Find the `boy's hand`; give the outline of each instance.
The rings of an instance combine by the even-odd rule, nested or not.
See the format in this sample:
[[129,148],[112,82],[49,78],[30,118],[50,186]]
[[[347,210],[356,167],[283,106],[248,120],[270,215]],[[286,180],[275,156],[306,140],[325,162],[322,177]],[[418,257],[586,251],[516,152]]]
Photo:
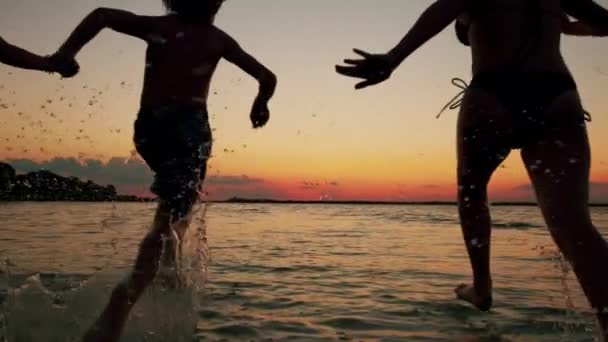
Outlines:
[[58,53],[47,57],[47,59],[51,65],[52,71],[57,72],[64,78],[70,78],[76,75],[79,71],[79,65],[76,60],[72,57],[65,56]]
[[371,54],[358,49],[354,49],[354,52],[363,57],[363,59],[345,59],[344,63],[349,64],[348,66],[336,65],[336,72],[346,76],[365,79],[363,81],[355,85],[355,89],[362,89],[366,87],[380,83],[388,79],[391,75],[394,69],[395,64],[392,57],[388,54]]
[[254,128],[259,128],[264,126],[268,122],[270,113],[269,112],[268,106],[267,102],[256,99],[253,105],[250,115],[250,119]]

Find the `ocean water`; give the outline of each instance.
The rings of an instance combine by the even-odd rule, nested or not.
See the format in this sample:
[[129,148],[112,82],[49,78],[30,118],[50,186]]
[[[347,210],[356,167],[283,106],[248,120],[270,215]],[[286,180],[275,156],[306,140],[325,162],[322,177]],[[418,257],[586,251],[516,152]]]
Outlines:
[[[482,313],[455,299],[452,288],[471,279],[455,206],[368,205],[212,204],[207,207],[204,216],[207,241],[209,252],[201,257],[202,240],[190,236],[193,286],[180,290],[168,290],[157,284],[150,289],[135,308],[127,325],[123,341],[593,341],[595,321],[576,281],[554,246],[535,207],[496,207],[492,209],[494,219],[492,259],[495,307],[490,313]],[[76,341],[101,311],[114,284],[125,275],[152,218],[154,204],[124,203],[0,203],[0,304],[0,341]],[[595,225],[608,237],[608,208],[592,208]]]

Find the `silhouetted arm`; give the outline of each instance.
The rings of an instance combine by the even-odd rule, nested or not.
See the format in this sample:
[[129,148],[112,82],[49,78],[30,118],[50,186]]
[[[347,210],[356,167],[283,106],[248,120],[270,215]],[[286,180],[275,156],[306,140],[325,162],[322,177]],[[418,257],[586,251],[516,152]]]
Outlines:
[[562,3],[563,10],[569,15],[577,19],[581,22],[586,24],[591,28],[593,36],[608,36],[608,11],[598,4],[591,0],[563,0]]
[[383,82],[388,79],[394,70],[410,55],[425,43],[434,37],[458,17],[462,13],[466,11],[468,0],[437,0],[424,11],[414,25],[398,44],[386,54],[373,54],[357,49],[353,51],[364,58],[362,59],[345,59],[343,62],[349,65],[336,65],[336,71],[340,74],[351,77],[360,78],[364,80],[355,85],[355,89],[360,89]]
[[267,101],[273,96],[277,82],[276,75],[271,71],[249,54],[243,50],[237,42],[226,34],[226,42],[224,55],[223,57],[228,61],[234,64],[254,78],[259,82],[259,96],[262,100]]
[[584,22],[580,21],[570,21],[569,16],[565,13],[563,13],[562,20],[562,33],[567,35],[580,36],[589,36],[587,37],[594,36],[599,37],[608,35],[608,32],[602,32],[595,30],[591,26]]
[[259,87],[258,94],[255,100],[252,108],[251,117],[254,127],[261,127],[265,125],[269,117],[269,112],[267,106],[268,101],[273,97],[276,88],[277,80],[275,74],[258,61],[252,56],[243,50],[235,40],[223,32],[225,48],[223,56],[226,60],[234,64],[254,78],[259,82]]
[[58,49],[58,54],[65,57],[74,58],[79,51],[103,29],[108,28],[118,32],[146,40],[149,36],[153,27],[154,17],[140,16],[123,10],[104,8],[98,8],[90,13],[75,29],[63,45]]
[[399,43],[388,53],[396,67],[404,60],[416,50],[443,30],[450,24],[462,13],[467,9],[467,4],[468,0],[437,0],[423,12],[414,25]]
[[580,36],[593,36],[593,29],[588,25],[584,23],[579,21],[573,22],[566,17],[562,22],[562,33],[567,35]]
[[0,38],[0,62],[17,68],[38,70],[50,72],[54,71],[54,70],[49,61],[45,58],[13,45]]

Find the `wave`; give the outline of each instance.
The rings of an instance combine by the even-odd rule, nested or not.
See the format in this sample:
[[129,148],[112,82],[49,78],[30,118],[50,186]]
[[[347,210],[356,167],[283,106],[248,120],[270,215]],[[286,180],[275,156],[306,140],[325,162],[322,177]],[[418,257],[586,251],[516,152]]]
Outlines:
[[492,223],[492,227],[497,228],[509,229],[526,230],[532,228],[542,228],[542,226],[527,222],[513,221],[515,222],[507,222],[503,223],[497,222]]

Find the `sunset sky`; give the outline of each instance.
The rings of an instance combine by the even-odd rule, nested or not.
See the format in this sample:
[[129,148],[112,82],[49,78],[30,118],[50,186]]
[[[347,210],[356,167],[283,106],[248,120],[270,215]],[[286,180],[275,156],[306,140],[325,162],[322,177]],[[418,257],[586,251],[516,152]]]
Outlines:
[[[253,130],[248,119],[248,111],[257,89],[255,82],[229,63],[222,62],[213,81],[209,105],[215,141],[208,186],[214,199],[234,196],[294,199],[455,200],[455,111],[446,111],[439,120],[434,115],[460,90],[449,84],[452,77],[470,78],[470,53],[457,43],[451,27],[411,56],[387,83],[361,91],[353,91],[354,80],[336,75],[333,68],[356,47],[371,51],[386,51],[397,42],[432,0],[227,0],[215,23],[237,39],[245,49],[274,71],[279,76],[279,87],[271,105],[271,120],[266,128]],[[58,76],[0,66],[0,160],[9,161],[20,171],[44,168],[66,175],[75,175],[105,184],[116,184],[123,193],[145,194],[152,175],[133,152],[132,127],[137,111],[144,65],[145,43],[107,30],[86,47],[79,57],[82,72],[74,79],[60,80]],[[151,15],[164,13],[160,0],[3,0],[0,15],[0,34],[8,41],[41,54],[52,53],[87,13],[99,6],[120,8]],[[608,59],[608,39],[566,37],[563,44],[563,53],[578,83],[585,108],[594,116],[589,128],[593,156],[592,175],[592,201],[608,202]],[[491,198],[495,200],[530,200],[532,196],[518,151],[514,151],[492,180]],[[608,8],[608,0],[599,0],[600,4]]]

